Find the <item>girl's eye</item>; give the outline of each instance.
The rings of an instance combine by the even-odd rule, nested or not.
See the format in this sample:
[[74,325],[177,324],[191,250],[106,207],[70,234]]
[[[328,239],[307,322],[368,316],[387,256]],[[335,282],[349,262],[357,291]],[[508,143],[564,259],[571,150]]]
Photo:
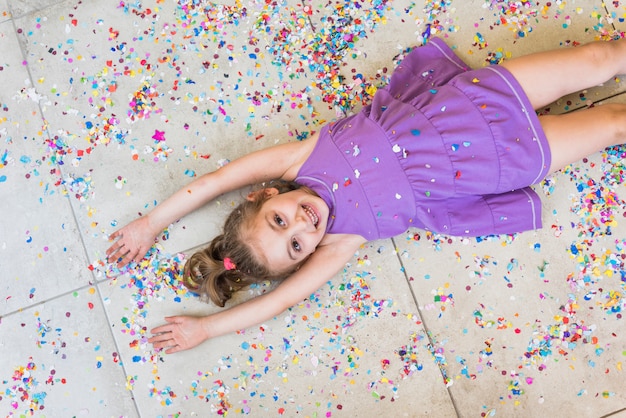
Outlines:
[[302,249],[300,245],[296,239],[292,239],[292,246],[295,251],[300,252]]
[[279,226],[285,226],[285,223],[279,215],[275,215],[274,218],[275,223]]

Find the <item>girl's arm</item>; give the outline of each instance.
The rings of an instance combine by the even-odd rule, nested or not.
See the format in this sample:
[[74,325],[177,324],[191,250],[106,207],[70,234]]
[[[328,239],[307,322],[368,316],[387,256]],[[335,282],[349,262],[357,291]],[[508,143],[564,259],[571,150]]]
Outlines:
[[302,301],[318,289],[340,270],[365,240],[357,235],[330,235],[332,242],[319,247],[303,265],[300,269],[284,281],[274,290],[233,307],[205,317],[199,317],[179,316],[166,318],[167,324],[158,327],[150,331],[155,335],[148,340],[157,349],[166,349],[166,353],[173,353],[194,347],[207,339],[244,329],[274,317],[290,307]]
[[106,252],[108,262],[117,261],[119,267],[144,256],[154,242],[155,237],[169,225],[189,213],[197,209],[223,193],[249,185],[280,178],[292,179],[302,163],[307,157],[315,143],[315,136],[305,141],[285,144],[272,147],[249,154],[236,160],[213,172],[205,174],[179,190],[148,214],[134,221],[113,233],[109,239],[115,241]]

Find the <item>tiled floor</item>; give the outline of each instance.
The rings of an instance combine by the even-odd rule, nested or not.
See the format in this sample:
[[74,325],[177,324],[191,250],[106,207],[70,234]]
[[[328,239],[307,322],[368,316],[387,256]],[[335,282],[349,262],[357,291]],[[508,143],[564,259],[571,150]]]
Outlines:
[[[0,0],[0,412],[5,416],[68,417],[253,416],[321,417],[518,416],[593,417],[626,416],[626,329],[624,324],[626,233],[623,147],[616,147],[572,165],[535,188],[543,198],[544,229],[516,235],[464,240],[416,231],[365,246],[342,273],[308,299],[272,320],[175,355],[156,354],[145,340],[149,330],[171,314],[207,314],[219,309],[192,296],[175,280],[188,251],[212,238],[241,193],[230,193],[171,226],[157,247],[143,262],[122,274],[103,262],[108,233],[149,210],[196,175],[217,168],[225,160],[284,141],[292,141],[367,100],[367,86],[386,81],[396,54],[430,36],[440,36],[474,67],[500,58],[624,35],[626,2],[453,0],[443,1],[242,1],[213,4],[198,1]],[[569,111],[602,101],[626,102],[626,83],[616,79],[550,106],[549,113]],[[241,293],[237,301],[268,289],[269,284]]]

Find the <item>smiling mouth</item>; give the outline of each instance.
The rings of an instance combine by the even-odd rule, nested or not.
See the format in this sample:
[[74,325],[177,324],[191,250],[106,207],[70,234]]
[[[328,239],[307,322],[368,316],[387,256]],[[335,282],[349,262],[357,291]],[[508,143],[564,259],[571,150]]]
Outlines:
[[302,205],[302,207],[304,211],[310,219],[316,229],[319,223],[319,218],[317,214],[310,205]]

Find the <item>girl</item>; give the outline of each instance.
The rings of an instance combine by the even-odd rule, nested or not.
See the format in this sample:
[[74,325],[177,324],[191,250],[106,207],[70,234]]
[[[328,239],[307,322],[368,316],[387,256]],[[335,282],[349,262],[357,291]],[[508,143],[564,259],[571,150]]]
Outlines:
[[[215,238],[207,249],[191,256],[184,269],[187,285],[222,306],[234,291],[257,280],[285,278],[275,290],[231,308],[203,318],[180,316],[166,318],[167,323],[152,330],[152,346],[172,353],[194,347],[204,340],[242,329],[273,317],[312,294],[342,268],[365,241],[394,236],[413,226],[452,235],[474,236],[517,232],[540,227],[540,200],[529,187],[557,169],[605,147],[622,142],[626,131],[626,105],[603,105],[572,114],[538,117],[534,111],[567,94],[599,84],[618,74],[626,73],[626,40],[596,43],[506,61],[502,64],[471,71],[440,39],[434,39],[407,55],[395,71],[388,86],[378,91],[370,104],[355,115],[330,124],[306,141],[285,144],[250,154],[193,181],[149,213],[110,235],[115,241],[107,251],[108,260],[122,266],[143,256],[164,227],[223,193],[252,184],[266,183],[266,187],[253,193],[227,218],[223,234]],[[269,182],[274,178],[290,182]]]

